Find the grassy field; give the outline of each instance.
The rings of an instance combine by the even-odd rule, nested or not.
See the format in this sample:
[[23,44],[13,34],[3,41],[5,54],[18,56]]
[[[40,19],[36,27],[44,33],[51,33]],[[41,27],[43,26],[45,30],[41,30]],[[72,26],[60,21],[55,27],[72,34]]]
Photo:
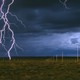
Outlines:
[[76,60],[76,58],[65,58],[64,57],[63,62],[61,58],[58,58],[57,60],[54,58],[23,58],[25,59],[21,58],[17,58],[19,59],[12,59],[11,61],[7,59],[0,59],[0,80],[80,80],[80,59],[77,63]]

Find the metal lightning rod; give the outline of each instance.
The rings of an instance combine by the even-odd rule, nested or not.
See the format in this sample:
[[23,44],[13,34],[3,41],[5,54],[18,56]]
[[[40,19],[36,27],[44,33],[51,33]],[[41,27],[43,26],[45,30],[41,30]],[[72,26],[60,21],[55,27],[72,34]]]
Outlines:
[[78,44],[77,46],[77,61],[78,63],[79,55]]
[[56,63],[58,60],[58,56],[56,54]]
[[62,63],[63,61],[63,56],[64,58],[63,52],[62,50]]

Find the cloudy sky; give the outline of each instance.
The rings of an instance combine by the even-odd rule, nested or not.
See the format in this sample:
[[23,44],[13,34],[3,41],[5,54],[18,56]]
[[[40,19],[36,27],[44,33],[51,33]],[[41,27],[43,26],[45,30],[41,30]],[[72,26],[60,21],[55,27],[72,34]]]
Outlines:
[[[11,23],[15,23],[16,25],[11,24],[11,26],[15,34],[16,42],[23,50],[18,49],[20,48],[15,48],[17,49],[17,53],[15,53],[14,49],[12,50],[11,55],[14,56],[48,56],[58,55],[60,56],[63,50],[65,56],[76,56],[76,48],[80,46],[80,1],[78,0],[67,0],[66,4],[67,8],[58,0],[15,0],[14,4],[11,6],[10,11],[13,14],[17,15],[20,20],[25,24],[23,26],[21,23],[17,22],[15,18],[10,15],[8,15],[8,18]],[[12,0],[8,0],[9,2],[6,1],[5,4],[4,8],[4,12],[6,11],[7,5],[8,3]],[[3,49],[1,48],[0,54],[1,56],[6,55]],[[64,2],[64,0],[61,1]],[[1,25],[0,28],[2,28]],[[0,24],[2,25],[1,22]],[[1,5],[1,1],[0,3]]]

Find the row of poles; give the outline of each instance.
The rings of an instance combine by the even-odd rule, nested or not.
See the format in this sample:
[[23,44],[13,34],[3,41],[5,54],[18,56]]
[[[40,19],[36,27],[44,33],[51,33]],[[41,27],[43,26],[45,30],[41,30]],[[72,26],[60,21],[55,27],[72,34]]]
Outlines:
[[[77,51],[76,60],[78,63],[79,59],[79,50],[77,45]],[[64,60],[64,55],[62,51],[62,63]],[[56,62],[58,60],[58,56],[56,54]]]

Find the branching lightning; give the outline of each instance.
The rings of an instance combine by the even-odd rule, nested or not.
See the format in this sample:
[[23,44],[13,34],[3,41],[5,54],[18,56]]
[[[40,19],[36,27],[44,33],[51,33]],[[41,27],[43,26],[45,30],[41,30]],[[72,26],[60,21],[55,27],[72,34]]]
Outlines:
[[[3,7],[5,3],[6,0],[2,0],[2,3],[0,9],[1,16],[0,20],[3,20],[4,24],[1,30],[0,31],[0,43],[4,48],[7,52],[9,58],[11,61],[11,54],[10,56],[11,50],[15,47],[13,46],[17,45],[18,48],[18,45],[16,44],[16,40],[15,39],[13,29],[12,31],[11,26],[7,16],[9,14],[17,19],[17,21],[19,21],[25,28],[25,26],[21,20],[19,20],[17,16],[12,14],[10,11],[10,8],[11,6],[14,2],[14,0],[10,1],[12,2],[8,4],[8,7],[6,12],[3,11]],[[10,31],[11,35],[11,39],[10,42],[11,40],[11,45],[9,49],[8,50],[5,46],[5,36],[6,28]]]
[[59,0],[59,1],[66,9],[70,9],[67,7],[67,0],[61,1],[63,0]]
[[[0,11],[1,15],[0,20],[3,20],[4,24],[1,30],[0,31],[0,43],[3,47],[7,53],[10,61],[11,59],[11,54],[10,54],[12,49],[15,48],[16,51],[15,45],[16,46],[19,48],[21,48],[16,44],[15,35],[12,29],[11,28],[11,24],[17,25],[13,23],[10,23],[8,19],[8,14],[12,16],[13,17],[15,17],[17,21],[21,23],[24,27],[26,27],[20,19],[15,15],[10,12],[10,8],[11,6],[14,2],[14,0],[10,0],[12,1],[8,4],[7,11],[5,12],[4,13],[3,8],[5,4],[6,0],[2,0],[1,6],[0,7]],[[5,46],[5,41],[6,27],[8,29],[11,34],[11,41],[10,39],[11,43],[10,47],[8,50]],[[63,6],[67,9],[69,9],[67,6],[67,0],[61,1],[63,0],[59,0],[59,2],[63,5],[65,5]]]

